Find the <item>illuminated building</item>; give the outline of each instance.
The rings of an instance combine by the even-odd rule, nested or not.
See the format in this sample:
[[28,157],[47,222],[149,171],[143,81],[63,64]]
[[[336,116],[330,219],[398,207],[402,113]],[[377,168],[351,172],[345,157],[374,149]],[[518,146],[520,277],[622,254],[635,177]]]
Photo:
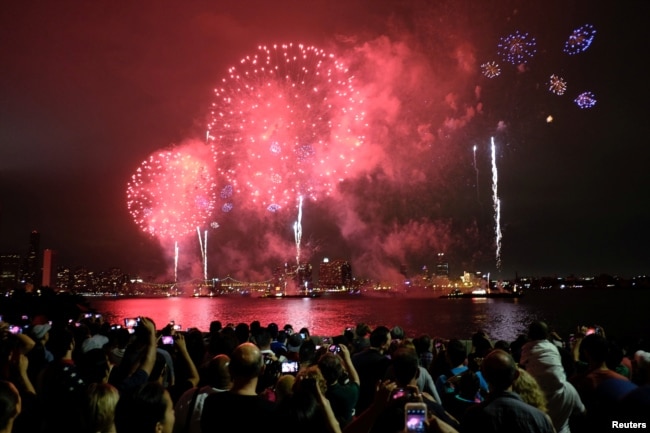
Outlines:
[[0,287],[8,290],[16,288],[21,271],[21,256],[18,254],[10,253],[0,254]]
[[332,290],[350,288],[352,281],[352,275],[351,266],[348,261],[340,259],[332,261],[326,258],[325,258],[319,267],[319,285],[322,290]]
[[435,274],[436,276],[449,277],[449,263],[445,260],[444,253],[438,253],[437,257],[437,261],[435,267]]
[[57,279],[56,281],[57,276],[56,271],[56,252],[50,249],[45,249],[43,255],[42,285],[42,287],[48,287],[55,288]]
[[30,235],[30,239],[28,251],[24,261],[23,270],[22,268],[21,277],[23,282],[32,284],[40,281],[40,234],[35,229]]

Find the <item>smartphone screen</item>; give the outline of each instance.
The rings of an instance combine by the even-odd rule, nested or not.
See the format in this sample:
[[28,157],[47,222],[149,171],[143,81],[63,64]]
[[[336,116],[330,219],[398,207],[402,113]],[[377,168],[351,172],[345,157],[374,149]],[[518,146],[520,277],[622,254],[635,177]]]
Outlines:
[[298,371],[298,362],[294,361],[288,361],[290,362],[286,362],[282,363],[282,373],[297,373]]
[[427,417],[427,408],[425,403],[407,403],[405,406],[405,422],[406,432],[413,433],[422,433],[426,432],[426,426],[425,422]]
[[174,340],[173,336],[162,336],[162,344],[165,345],[172,345],[174,344]]

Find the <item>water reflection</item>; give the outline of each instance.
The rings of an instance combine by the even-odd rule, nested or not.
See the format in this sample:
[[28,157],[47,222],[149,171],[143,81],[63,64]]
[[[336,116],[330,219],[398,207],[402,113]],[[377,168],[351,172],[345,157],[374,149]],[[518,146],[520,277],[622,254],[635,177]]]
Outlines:
[[643,292],[629,293],[625,296],[613,296],[609,293],[599,292],[585,296],[585,292],[536,292],[519,299],[381,299],[375,298],[343,299],[173,298],[150,299],[90,300],[92,306],[102,312],[114,323],[123,323],[123,318],[141,315],[152,317],[159,328],[172,319],[185,328],[194,326],[207,331],[212,320],[220,320],[223,324],[258,321],[264,326],[273,321],[281,326],[289,322],[296,329],[306,326],[316,335],[338,335],[347,327],[363,321],[373,327],[380,325],[392,326],[400,325],[411,337],[426,333],[432,336],[467,338],[479,329],[485,330],[492,339],[514,340],[534,320],[544,320],[566,336],[578,324],[598,324],[611,331],[650,330],[650,324],[645,309],[650,300],[650,293]]

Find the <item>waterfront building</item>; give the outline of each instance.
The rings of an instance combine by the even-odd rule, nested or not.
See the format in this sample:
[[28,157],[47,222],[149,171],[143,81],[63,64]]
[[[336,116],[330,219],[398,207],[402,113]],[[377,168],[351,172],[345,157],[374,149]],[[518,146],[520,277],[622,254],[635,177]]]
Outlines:
[[320,264],[319,269],[319,286],[321,290],[337,290],[350,289],[352,282],[352,272],[350,263],[347,260],[339,259],[331,261],[326,257]]
[[445,259],[444,253],[438,253],[435,268],[435,275],[439,277],[449,277],[449,263]]
[[42,282],[42,287],[50,287],[55,288],[57,280],[56,265],[56,252],[51,249],[45,249],[43,253],[43,259]]
[[30,235],[28,249],[21,272],[21,280],[26,283],[37,284],[41,281],[40,275],[41,271],[40,264],[41,266],[40,235],[39,231],[33,230]]
[[17,286],[21,273],[21,262],[22,258],[20,254],[14,253],[4,253],[0,255],[0,287],[4,290],[12,290]]

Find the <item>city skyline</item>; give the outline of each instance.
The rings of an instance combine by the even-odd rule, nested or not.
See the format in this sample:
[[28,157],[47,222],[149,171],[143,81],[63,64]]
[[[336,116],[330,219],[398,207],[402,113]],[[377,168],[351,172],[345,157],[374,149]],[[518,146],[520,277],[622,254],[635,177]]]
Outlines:
[[[317,47],[340,61],[338,95],[350,91],[362,104],[335,101],[342,113],[359,109],[367,129],[329,143],[346,165],[329,158],[324,175],[316,169],[290,179],[302,190],[312,191],[301,207],[301,243],[295,229],[298,211],[289,194],[275,213],[247,198],[247,188],[267,187],[253,176],[270,168],[241,153],[233,159],[246,169],[231,170],[223,153],[215,153],[215,204],[211,216],[190,221],[199,226],[199,237],[188,224],[179,236],[178,268],[184,274],[202,276],[205,252],[211,276],[248,268],[257,270],[249,279],[269,275],[276,263],[296,260],[297,248],[307,262],[318,263],[325,257],[349,259],[356,274],[388,278],[398,277],[401,264],[414,273],[423,265],[434,266],[436,254],[444,252],[457,272],[478,270],[505,278],[521,275],[593,275],[604,273],[629,277],[646,273],[650,257],[650,212],[643,203],[649,189],[646,103],[649,94],[643,63],[650,44],[642,26],[650,15],[647,1],[602,5],[587,1],[531,3],[517,0],[491,1],[479,10],[473,2],[372,1],[269,4],[255,0],[225,6],[197,0],[186,4],[147,2],[117,8],[107,1],[81,5],[66,1],[58,5],[11,4],[0,18],[5,73],[0,82],[0,222],[0,252],[25,252],[29,232],[41,232],[41,247],[58,251],[57,262],[99,270],[114,267],[163,278],[173,275],[175,239],[152,236],[139,225],[127,203],[127,187],[137,169],[155,153],[168,150],[211,161],[200,153],[209,145],[236,153],[252,141],[205,140],[209,125],[215,125],[214,104],[235,88],[228,68],[244,71],[260,46],[291,43]],[[299,111],[287,111],[283,122],[306,119],[315,135],[324,133],[317,119]],[[291,170],[321,151],[317,145],[295,142],[300,152]],[[524,49],[512,60],[501,51],[516,38]],[[225,188],[238,182],[242,189],[224,200]],[[585,34],[567,49],[566,41],[575,30]],[[503,236],[497,251],[495,225],[498,221]],[[498,195],[501,212],[496,222],[494,201]],[[581,103],[588,100],[589,91],[596,101],[592,108]],[[218,120],[211,132],[225,133]],[[498,171],[498,194],[494,192],[495,167]],[[278,142],[271,152],[285,151]],[[489,154],[492,136],[496,151]],[[374,273],[391,268],[387,276]]]

